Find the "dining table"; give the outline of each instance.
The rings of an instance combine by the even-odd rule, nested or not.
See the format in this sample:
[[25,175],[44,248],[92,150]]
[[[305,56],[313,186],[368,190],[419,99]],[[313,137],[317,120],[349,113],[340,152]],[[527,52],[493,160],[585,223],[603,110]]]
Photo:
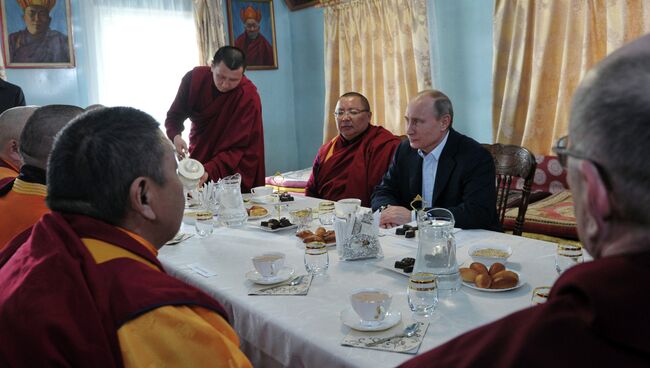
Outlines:
[[[329,267],[325,274],[314,277],[306,295],[248,295],[255,286],[245,275],[253,269],[252,258],[266,252],[281,252],[285,254],[285,264],[294,269],[296,275],[305,274],[304,245],[294,229],[272,232],[260,228],[261,219],[254,219],[239,227],[215,226],[213,233],[205,237],[193,236],[174,245],[168,245],[160,249],[159,258],[168,273],[198,288],[213,297],[224,306],[240,339],[242,350],[256,367],[395,367],[416,355],[345,346],[340,343],[352,330],[340,320],[342,312],[350,307],[350,294],[358,288],[379,288],[387,290],[392,294],[391,310],[400,312],[404,320],[423,319],[412,314],[407,299],[408,277],[393,267],[395,261],[407,257],[415,258],[418,244],[417,238],[408,239],[395,233],[394,229],[377,231],[383,257],[350,261],[340,260],[336,247],[328,247]],[[519,273],[521,287],[503,292],[490,292],[462,286],[457,292],[440,294],[437,308],[426,320],[429,324],[417,353],[421,354],[475,328],[487,324],[514,312],[531,306],[531,293],[535,287],[551,286],[558,277],[554,262],[557,244],[525,237],[484,230],[460,230],[455,233],[457,262],[466,268],[472,261],[467,249],[473,246],[509,246],[513,250],[506,267]],[[269,218],[288,215],[289,210],[312,208],[316,214],[321,199],[296,196],[294,201],[285,203],[278,214],[275,204],[260,204],[269,210]],[[190,219],[182,224],[180,232],[190,234],[196,233]],[[319,226],[319,219],[314,215],[313,228]]]

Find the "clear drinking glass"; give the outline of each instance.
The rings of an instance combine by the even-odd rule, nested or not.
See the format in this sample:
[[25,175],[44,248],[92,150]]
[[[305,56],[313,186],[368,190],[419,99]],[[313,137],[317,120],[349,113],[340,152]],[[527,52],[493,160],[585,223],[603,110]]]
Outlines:
[[195,227],[196,233],[201,237],[206,237],[212,234],[214,225],[214,220],[212,212],[207,210],[202,210],[201,212],[197,212],[196,216]]
[[309,229],[313,219],[312,216],[312,212],[311,208],[306,208],[300,209],[290,211],[291,218],[293,223],[298,225],[297,233],[298,232]]
[[334,211],[335,207],[334,202],[330,201],[323,201],[319,203],[318,213],[319,215],[319,220],[322,225],[333,225],[335,215]]
[[547,301],[551,288],[552,287],[547,286],[543,286],[541,287],[537,287],[533,290],[531,300],[532,305],[536,305],[545,303]]
[[328,268],[329,264],[329,257],[327,248],[325,243],[321,242],[313,242],[305,244],[305,250],[304,259],[305,267],[307,271],[315,276],[325,274]]
[[555,260],[556,271],[560,274],[572,267],[578,264],[583,262],[583,254],[581,245],[567,244],[558,244],[556,253]]
[[436,276],[433,273],[420,272],[411,274],[409,279],[408,290],[407,289],[409,308],[415,313],[427,317],[434,311],[438,303],[438,289]]

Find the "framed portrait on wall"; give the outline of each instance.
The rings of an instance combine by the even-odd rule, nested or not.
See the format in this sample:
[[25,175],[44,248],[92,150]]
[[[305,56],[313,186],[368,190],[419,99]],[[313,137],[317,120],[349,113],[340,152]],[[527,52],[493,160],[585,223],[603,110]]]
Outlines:
[[273,6],[273,0],[227,0],[228,22],[228,27],[230,44],[243,50],[246,56],[247,69],[255,70],[274,69],[278,68]]
[[2,26],[2,42],[6,68],[67,68],[75,66],[71,21],[70,0],[0,0],[0,6]]
[[285,0],[285,2],[289,9],[292,11],[298,10],[313,6],[319,3],[319,0]]

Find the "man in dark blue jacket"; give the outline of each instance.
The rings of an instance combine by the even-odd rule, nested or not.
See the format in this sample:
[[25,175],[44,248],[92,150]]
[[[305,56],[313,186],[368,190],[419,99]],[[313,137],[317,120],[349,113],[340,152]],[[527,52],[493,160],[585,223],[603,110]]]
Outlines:
[[372,197],[372,210],[383,208],[380,225],[384,227],[393,227],[416,220],[410,204],[418,194],[422,197],[422,203],[418,203],[418,208],[440,207],[448,209],[454,216],[457,227],[468,229],[478,228],[492,230],[500,230],[496,209],[495,166],[490,153],[474,140],[451,129],[453,118],[453,107],[448,97],[440,91],[427,90],[418,94],[408,105],[405,118],[406,120],[408,141],[403,141],[398,147],[392,162],[381,183],[376,187]]

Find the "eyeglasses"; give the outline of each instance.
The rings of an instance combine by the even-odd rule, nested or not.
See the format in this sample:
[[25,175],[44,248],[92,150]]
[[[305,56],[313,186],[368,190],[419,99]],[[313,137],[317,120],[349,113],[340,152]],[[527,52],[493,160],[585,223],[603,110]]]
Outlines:
[[568,146],[569,141],[568,136],[564,136],[559,138],[556,143],[552,150],[557,156],[559,161],[563,168],[567,168],[568,160],[569,156],[579,159],[589,161],[595,166],[599,173],[603,181],[608,188],[611,188],[609,178],[605,170],[602,165],[590,158],[585,156],[585,155],[570,149]]
[[346,111],[342,110],[336,111],[332,114],[336,117],[334,118],[339,118],[345,116],[343,115],[347,115],[354,118],[355,117],[364,112],[368,112],[370,110],[366,109],[360,110],[354,109],[349,110]]

